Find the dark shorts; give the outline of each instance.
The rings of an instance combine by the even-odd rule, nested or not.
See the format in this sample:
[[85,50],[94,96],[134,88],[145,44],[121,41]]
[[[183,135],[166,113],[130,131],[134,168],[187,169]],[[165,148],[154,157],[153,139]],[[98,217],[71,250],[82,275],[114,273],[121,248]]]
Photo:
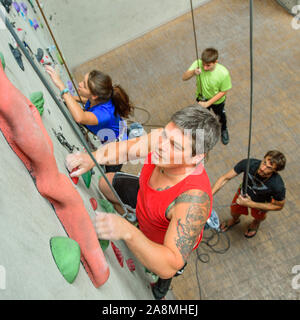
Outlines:
[[123,165],[122,164],[120,165],[113,165],[105,166],[105,169],[106,173],[116,172],[120,172],[122,168]]
[[117,172],[114,177],[112,183],[112,185],[116,191],[123,203],[130,206],[131,208],[135,209],[136,207],[138,191],[139,191],[139,177],[137,176],[121,172]]

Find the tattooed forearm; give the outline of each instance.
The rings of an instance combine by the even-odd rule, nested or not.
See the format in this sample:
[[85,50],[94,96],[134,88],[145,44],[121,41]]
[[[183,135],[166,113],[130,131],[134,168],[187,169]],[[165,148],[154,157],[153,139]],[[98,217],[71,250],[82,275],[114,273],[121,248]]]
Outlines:
[[[187,261],[188,257],[196,243],[201,231],[206,223],[210,206],[210,203],[208,195],[204,193],[199,191],[198,196],[192,195],[184,195],[191,198],[189,200],[193,200],[188,207],[187,212],[185,218],[178,219],[177,224],[177,236],[175,239],[177,248],[178,248],[185,262]],[[184,197],[183,196],[182,201]]]

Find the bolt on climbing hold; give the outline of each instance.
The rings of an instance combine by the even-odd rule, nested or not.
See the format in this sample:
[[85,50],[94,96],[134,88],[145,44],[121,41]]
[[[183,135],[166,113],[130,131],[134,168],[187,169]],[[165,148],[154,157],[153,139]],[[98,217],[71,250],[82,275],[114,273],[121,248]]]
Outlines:
[[13,44],[12,46],[9,42],[9,47],[17,63],[21,69],[22,71],[26,71],[25,70],[22,59],[22,55],[20,51],[16,46],[14,49]]
[[95,198],[91,198],[90,201],[91,205],[94,211],[95,210],[96,210],[98,206],[97,200]]
[[113,205],[108,201],[104,199],[99,199],[98,201],[100,205],[104,212],[109,213],[116,213],[116,211]]
[[54,237],[50,239],[50,246],[53,257],[58,268],[61,273],[68,283],[72,284],[75,280],[79,271],[80,263],[81,252],[80,247],[77,242],[69,238],[65,237]]
[[119,263],[122,268],[124,267],[124,258],[120,249],[116,247],[114,243],[112,242],[111,241],[111,245],[117,259]]
[[0,58],[3,69],[4,71],[6,66],[6,65],[5,61],[4,56],[1,51],[0,53]]
[[110,241],[108,240],[104,240],[100,239],[97,241],[99,241],[101,248],[103,252],[108,248]]
[[61,56],[57,50],[56,55],[57,58],[59,63],[62,65],[64,64],[63,60]]
[[77,168],[79,167],[75,168],[70,172],[69,172],[68,168],[67,170],[69,173],[69,175],[74,184],[77,185],[79,181],[79,177],[71,177],[71,174],[79,169]]
[[35,92],[31,94],[29,99],[35,106],[39,112],[41,116],[43,115],[44,111],[44,100],[43,93],[41,92]]
[[[110,202],[105,199],[99,199],[98,202],[100,205],[102,210],[107,213],[116,213],[116,212],[113,206]],[[98,239],[101,247],[102,249],[102,251],[104,251],[108,248],[110,241],[108,240]]]
[[86,172],[86,173],[82,175],[82,177],[87,188],[91,188],[90,187],[92,176],[91,171],[90,171]]
[[134,272],[136,270],[135,265],[133,259],[128,259],[126,262],[127,265],[129,270],[132,272]]

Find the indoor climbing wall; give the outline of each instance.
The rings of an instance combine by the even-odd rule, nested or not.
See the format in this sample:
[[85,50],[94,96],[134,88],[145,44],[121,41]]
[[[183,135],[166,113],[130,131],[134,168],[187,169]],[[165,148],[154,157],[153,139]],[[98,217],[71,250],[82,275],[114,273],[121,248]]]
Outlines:
[[[96,169],[77,180],[71,179],[65,165],[65,158],[69,152],[85,151],[70,125],[22,52],[9,31],[2,22],[0,26],[0,154],[0,262],[1,270],[5,270],[5,279],[0,278],[0,299],[97,299],[101,300],[116,299],[152,299],[150,284],[152,278],[138,262],[122,241],[111,242],[98,240],[92,223],[96,210],[109,212],[113,209],[100,193],[97,187],[100,172]],[[50,64],[58,70],[67,87],[74,90],[60,57],[43,22],[42,18],[34,1],[14,2],[1,0],[0,7],[11,23],[15,32],[26,48],[33,61],[42,73],[47,78],[44,66]],[[59,92],[49,81],[49,85],[59,97]],[[98,146],[98,142],[90,137],[93,143]]]

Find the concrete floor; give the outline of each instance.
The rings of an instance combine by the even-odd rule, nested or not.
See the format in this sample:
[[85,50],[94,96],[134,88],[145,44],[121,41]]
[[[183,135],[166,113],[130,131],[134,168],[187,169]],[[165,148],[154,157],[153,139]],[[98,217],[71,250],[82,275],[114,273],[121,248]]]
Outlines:
[[[242,235],[252,218],[244,217],[241,223],[227,233],[231,243],[230,248],[224,255],[209,253],[210,261],[206,264],[199,262],[198,268],[202,299],[300,299],[300,289],[293,289],[292,282],[295,276],[292,272],[293,267],[300,264],[300,238],[299,227],[300,221],[299,198],[300,182],[296,177],[300,170],[299,157],[300,125],[299,106],[300,30],[294,30],[291,26],[292,17],[275,1],[255,1],[254,16],[254,58],[255,84],[253,129],[251,157],[262,158],[266,151],[277,148],[287,156],[287,167],[281,174],[285,182],[287,190],[286,205],[281,212],[270,212],[266,221],[262,223],[257,236],[248,240]],[[147,109],[152,115],[148,124],[165,125],[169,120],[171,114],[193,102],[195,86],[194,81],[182,83],[181,76],[195,59],[195,52],[191,18],[190,13],[179,18],[140,38],[83,65],[75,70],[77,80],[92,69],[97,68],[110,74],[115,83],[120,83],[129,93],[136,106]],[[219,143],[211,153],[206,168],[212,183],[221,175],[230,170],[239,161],[247,156],[250,99],[249,44],[249,19],[248,2],[240,0],[215,0],[196,10],[195,17],[200,53],[205,47],[214,46],[220,51],[220,62],[229,68],[234,86],[229,95],[226,107],[229,121],[230,144],[226,147]],[[172,290],[177,299],[199,299],[199,289],[197,283],[195,270],[196,252],[191,255],[185,273],[173,281]],[[237,178],[222,189],[215,198],[215,208],[221,220],[229,217],[229,205],[241,179]],[[137,109],[135,115],[140,122],[147,120],[147,113]],[[130,172],[138,172],[140,168],[130,165],[123,168]],[[221,234],[220,247],[226,247],[225,236]],[[200,253],[209,252],[203,243],[199,250]]]

